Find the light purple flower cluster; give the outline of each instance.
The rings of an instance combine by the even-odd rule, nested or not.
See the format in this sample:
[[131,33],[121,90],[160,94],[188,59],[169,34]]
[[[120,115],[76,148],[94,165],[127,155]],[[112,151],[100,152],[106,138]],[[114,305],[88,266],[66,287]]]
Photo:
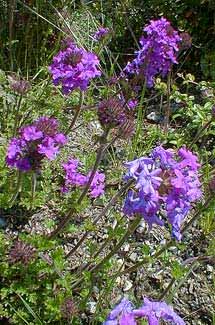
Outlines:
[[106,36],[110,34],[110,29],[108,29],[110,28],[100,27],[97,32],[93,35],[93,39],[96,41],[98,41],[105,38]]
[[53,59],[53,63],[50,65],[49,70],[52,75],[54,85],[62,84],[62,90],[64,94],[68,94],[75,89],[79,89],[85,91],[91,79],[101,75],[101,73],[98,69],[99,61],[97,57],[94,53],[88,52],[82,48],[77,47],[72,41],[66,41],[66,48],[60,51]]
[[60,147],[67,143],[67,139],[66,136],[58,131],[59,125],[57,120],[53,118],[45,117],[41,117],[35,122],[31,125],[21,128],[19,132],[19,136],[12,139],[9,144],[6,157],[6,162],[9,167],[15,167],[21,171],[26,172],[31,170],[38,171],[41,167],[42,160],[46,158],[50,160],[54,160],[59,151]]
[[[66,163],[62,165],[66,173],[65,178],[64,185],[61,190],[64,193],[68,192],[71,188],[72,187],[84,187],[87,183],[90,177],[91,173],[90,171],[87,175],[81,174],[78,170],[79,161],[76,159],[71,159]],[[96,172],[90,186],[90,190],[89,194],[91,198],[96,198],[100,196],[104,193],[104,187],[105,175],[96,171]]]
[[152,87],[154,83],[154,77],[160,73],[164,78],[170,70],[172,65],[173,64],[177,63],[176,55],[179,50],[178,46],[181,39],[177,31],[172,28],[170,22],[165,19],[166,18],[162,18],[158,20],[151,20],[149,25],[144,28],[146,35],[141,37],[140,41],[141,49],[135,52],[136,57],[133,61],[128,63],[124,70],[125,74],[136,74],[140,76],[142,75],[146,80],[147,87]]
[[124,213],[129,216],[136,214],[141,214],[151,228],[152,224],[164,225],[164,221],[159,216],[165,214],[169,222],[172,226],[172,234],[177,240],[181,240],[181,235],[180,230],[181,224],[185,217],[191,209],[191,204],[200,198],[202,194],[200,188],[200,183],[198,175],[198,171],[199,165],[197,156],[193,154],[184,147],[180,149],[175,154],[173,150],[165,150],[161,145],[153,150],[150,157],[143,157],[127,163],[128,172],[125,177],[127,179],[134,179],[136,183],[135,190],[130,190],[127,195],[123,209]]
[[164,302],[157,302],[151,301],[145,297],[143,306],[138,309],[134,309],[132,304],[127,298],[123,298],[119,304],[111,311],[103,325],[135,325],[139,324],[135,319],[142,318],[147,320],[149,325],[159,325],[159,321],[162,320],[166,321],[171,324],[180,325],[186,325],[182,318],[177,315],[174,311],[172,307],[168,305]]

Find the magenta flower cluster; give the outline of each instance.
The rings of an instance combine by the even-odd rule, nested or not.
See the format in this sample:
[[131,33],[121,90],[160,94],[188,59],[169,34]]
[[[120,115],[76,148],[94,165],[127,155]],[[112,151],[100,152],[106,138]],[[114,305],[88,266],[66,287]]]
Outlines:
[[148,25],[143,29],[146,34],[141,37],[140,42],[141,48],[135,53],[136,57],[133,61],[128,63],[124,70],[125,73],[129,75],[132,74],[136,74],[145,78],[148,87],[152,87],[154,83],[154,77],[160,73],[164,78],[170,70],[172,65],[177,63],[177,53],[179,50],[179,45],[181,38],[176,30],[172,29],[170,22],[165,19],[166,18],[162,18],[158,20],[151,20],[149,25]]
[[9,144],[6,157],[6,162],[9,167],[15,167],[21,171],[26,172],[32,170],[37,171],[41,168],[41,164],[44,159],[54,160],[59,151],[60,147],[67,143],[67,139],[66,136],[58,131],[59,127],[59,123],[56,119],[47,117],[41,117],[35,122],[31,125],[24,127],[20,129],[18,137],[12,138]]
[[190,210],[192,203],[198,200],[201,196],[200,183],[198,173],[199,164],[197,156],[184,147],[180,149],[176,153],[172,150],[165,150],[161,145],[153,150],[150,157],[143,157],[127,163],[128,170],[125,179],[134,179],[135,183],[135,190],[130,190],[127,195],[124,205],[123,210],[126,215],[131,216],[137,214],[142,216],[151,228],[152,224],[164,225],[164,221],[160,215],[165,215],[169,223],[172,227],[172,236],[181,241],[181,235],[180,230],[182,222]]
[[[71,159],[66,163],[62,165],[66,174],[65,175],[64,185],[62,188],[62,192],[64,193],[68,192],[71,188],[76,187],[84,187],[88,182],[91,174],[91,170],[86,176],[78,171],[79,163],[80,162],[76,159]],[[104,193],[104,186],[105,176],[104,174],[97,171],[96,172],[90,185],[89,193],[90,197],[95,198],[99,197],[100,196]]]
[[52,75],[54,85],[62,85],[62,90],[64,94],[68,94],[75,89],[80,89],[81,91],[85,91],[91,79],[101,75],[99,68],[98,70],[99,60],[94,53],[88,52],[82,48],[77,47],[72,41],[65,41],[65,49],[61,50],[53,59],[53,63],[50,65],[49,70]]
[[110,30],[109,28],[101,27],[100,27],[93,36],[93,39],[96,41],[102,40],[103,39],[108,35],[110,34]]
[[159,302],[151,301],[145,297],[144,304],[139,309],[135,309],[132,304],[127,298],[123,298],[119,304],[111,311],[103,325],[135,325],[139,324],[135,319],[142,318],[147,320],[149,325],[159,325],[162,320],[172,324],[179,325],[186,325],[182,318],[177,315],[174,311],[172,307],[168,305],[164,302]]

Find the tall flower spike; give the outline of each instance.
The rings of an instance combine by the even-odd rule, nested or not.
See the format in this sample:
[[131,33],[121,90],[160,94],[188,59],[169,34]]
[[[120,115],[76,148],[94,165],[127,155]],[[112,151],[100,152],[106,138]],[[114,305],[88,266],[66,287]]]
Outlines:
[[144,28],[146,35],[141,37],[140,42],[141,48],[135,54],[135,59],[131,62],[128,63],[124,70],[124,74],[128,76],[133,74],[137,75],[146,79],[146,83],[148,87],[152,87],[154,83],[154,77],[160,73],[164,78],[170,70],[172,65],[177,63],[177,54],[179,50],[179,45],[181,38],[176,30],[173,29],[170,24],[165,18],[162,18],[158,20],[151,20],[149,25]]

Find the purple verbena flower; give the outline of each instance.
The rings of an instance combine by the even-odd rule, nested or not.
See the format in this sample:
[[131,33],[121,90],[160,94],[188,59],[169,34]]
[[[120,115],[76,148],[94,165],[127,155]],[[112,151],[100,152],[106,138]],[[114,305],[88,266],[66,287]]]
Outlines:
[[[103,173],[99,173],[97,170],[94,176],[93,180],[90,186],[90,193],[89,193],[92,198],[95,198],[101,196],[103,193],[104,195],[104,187],[105,175]],[[91,174],[91,172],[89,172],[89,174],[87,176],[87,182]]]
[[43,139],[42,143],[38,145],[38,153],[42,154],[48,158],[50,160],[51,160],[55,159],[59,149],[57,145],[56,146],[56,142],[53,138],[49,137],[45,137],[47,138]]
[[28,127],[24,127],[22,133],[22,137],[23,135],[24,140],[28,141],[41,139],[43,137],[43,133],[41,131],[37,131],[39,130],[34,126],[26,126]]
[[[68,192],[71,188],[76,187],[84,187],[87,183],[90,177],[91,173],[90,171],[86,176],[78,171],[79,161],[76,159],[71,159],[66,163],[62,164],[63,169],[64,167],[65,175],[64,184],[62,188],[61,187],[61,192],[64,193]],[[92,181],[90,185],[89,192],[89,196],[93,198],[96,198],[100,196],[104,193],[104,187],[105,175],[96,171],[96,172]]]
[[9,167],[14,167],[20,170],[26,172],[32,170],[36,171],[40,170],[42,161],[45,159],[54,160],[62,145],[66,144],[67,140],[66,136],[61,133],[58,133],[58,122],[56,119],[47,117],[42,117],[31,125],[21,128],[18,137],[11,139],[8,148],[6,158],[6,162]]
[[165,214],[172,227],[172,236],[181,241],[181,235],[180,230],[182,222],[191,209],[191,203],[200,199],[202,195],[198,172],[199,165],[197,156],[192,153],[185,148],[179,149],[177,153],[172,150],[167,150],[160,146],[153,150],[149,158],[145,157],[140,158],[125,164],[128,170],[125,177],[126,180],[133,179],[135,183],[135,190],[129,191],[125,200],[123,210],[126,215],[131,216],[137,214],[141,215],[148,224],[151,229],[152,224],[165,225],[160,216]]
[[158,20],[151,20],[149,25],[144,28],[145,35],[141,37],[140,42],[141,48],[135,54],[135,59],[131,62],[128,63],[124,70],[125,75],[130,75],[135,74],[146,79],[146,83],[148,87],[152,87],[154,83],[154,77],[160,73],[164,78],[170,70],[172,65],[177,63],[177,54],[179,50],[178,46],[181,40],[181,38],[176,30],[171,27],[170,22],[165,19],[166,18],[162,18]]
[[88,52],[82,48],[78,48],[73,42],[69,41],[66,44],[66,48],[60,51],[53,59],[53,63],[50,65],[49,70],[52,75],[54,85],[62,84],[62,90],[64,94],[68,94],[75,89],[79,89],[82,91],[86,90],[91,79],[101,75],[99,68],[98,70],[99,61],[97,57],[94,53]]
[[135,309],[130,301],[125,298],[123,298],[119,304],[111,311],[103,325],[138,325],[137,320],[142,318],[147,320],[149,325],[160,325],[160,320],[166,321],[174,325],[186,325],[182,318],[175,313],[172,307],[163,302],[150,301],[148,298],[144,298],[144,305],[137,309]]
[[103,324],[104,325],[116,325],[120,324],[118,321],[123,315],[131,312],[133,308],[133,306],[131,302],[128,299],[124,298],[123,298],[120,303],[115,306],[115,308],[111,311],[106,320]]
[[168,305],[164,302],[159,302],[151,301],[145,297],[143,306],[138,309],[132,311],[133,315],[136,317],[145,318],[148,320],[148,324],[151,325],[159,325],[159,321],[162,320],[167,321],[172,323],[170,324],[181,325],[185,325],[185,323],[182,318],[177,315],[174,311],[172,307]]

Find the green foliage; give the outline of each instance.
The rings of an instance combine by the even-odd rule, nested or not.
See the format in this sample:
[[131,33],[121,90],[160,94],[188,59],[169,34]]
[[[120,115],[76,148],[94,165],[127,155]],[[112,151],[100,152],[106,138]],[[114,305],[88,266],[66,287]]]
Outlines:
[[[1,273],[1,282],[0,291],[2,315],[10,315],[13,324],[21,324],[26,322],[36,324],[50,323],[62,319],[61,307],[67,297],[71,297],[71,285],[72,277],[70,273],[65,271],[67,263],[65,259],[64,253],[61,247],[56,247],[53,243],[38,236],[33,237],[26,235],[25,240],[33,244],[37,251],[36,258],[27,265],[22,265],[18,263],[13,264],[8,262],[8,252],[10,255],[10,249],[5,236],[1,233],[0,249],[1,253],[0,267]],[[51,254],[50,250],[52,246]]]

